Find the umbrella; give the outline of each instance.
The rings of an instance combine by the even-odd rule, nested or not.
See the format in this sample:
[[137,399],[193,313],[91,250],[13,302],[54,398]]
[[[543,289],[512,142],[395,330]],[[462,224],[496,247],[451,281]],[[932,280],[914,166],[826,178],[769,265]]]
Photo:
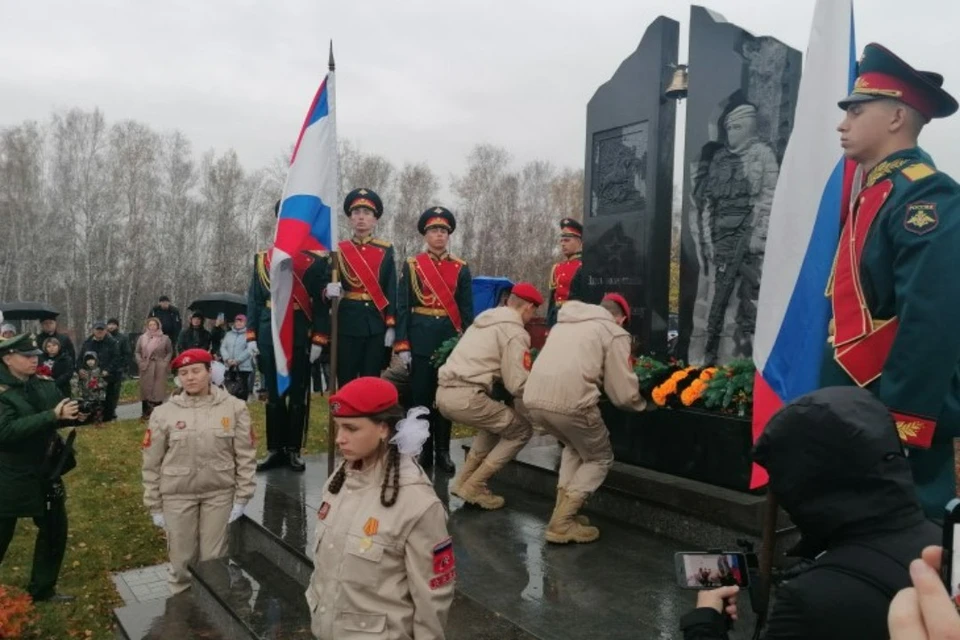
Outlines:
[[55,319],[59,314],[55,307],[49,304],[42,302],[9,302],[5,303],[0,303],[0,312],[2,310],[4,321],[36,320]]
[[245,313],[247,306],[247,296],[226,292],[213,292],[199,297],[187,306],[190,310],[202,313],[206,317],[212,318],[222,312],[228,322],[232,322],[236,315]]

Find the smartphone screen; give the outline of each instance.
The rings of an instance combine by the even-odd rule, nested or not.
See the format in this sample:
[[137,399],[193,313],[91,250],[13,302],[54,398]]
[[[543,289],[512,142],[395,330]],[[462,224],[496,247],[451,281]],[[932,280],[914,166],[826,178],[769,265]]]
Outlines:
[[[951,598],[960,606],[960,554],[953,550],[950,560],[950,572],[949,577],[950,583],[947,585],[949,589]],[[960,523],[952,523],[952,527],[953,541],[955,545],[960,539]]]
[[748,570],[745,555],[741,553],[705,553],[681,552],[676,554],[676,567],[679,586],[688,589],[707,589],[734,585],[745,587],[749,584]]

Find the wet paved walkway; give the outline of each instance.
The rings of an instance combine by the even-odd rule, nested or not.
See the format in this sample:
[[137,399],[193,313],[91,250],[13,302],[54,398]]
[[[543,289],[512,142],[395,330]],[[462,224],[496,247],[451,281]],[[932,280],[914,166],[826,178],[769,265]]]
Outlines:
[[[608,519],[591,517],[601,531],[600,541],[586,545],[555,546],[544,542],[544,531],[554,501],[494,482],[491,487],[508,499],[506,509],[485,513],[448,494],[449,474],[435,474],[437,493],[450,509],[449,527],[454,540],[458,573],[457,590],[538,638],[564,640],[633,640],[680,638],[678,620],[695,602],[695,593],[677,588],[674,574],[673,553],[686,549],[681,544]],[[320,504],[321,491],[326,475],[326,457],[307,456],[307,472],[299,475],[283,469],[257,475],[261,485],[247,512],[295,548],[306,550],[314,534],[313,520]],[[731,638],[747,638],[752,627],[752,617],[747,615]],[[462,459],[461,441],[453,447]]]

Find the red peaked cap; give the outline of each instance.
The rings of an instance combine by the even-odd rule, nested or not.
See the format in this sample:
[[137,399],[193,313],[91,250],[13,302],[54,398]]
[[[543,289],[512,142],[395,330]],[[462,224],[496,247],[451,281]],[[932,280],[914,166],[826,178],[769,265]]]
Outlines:
[[391,383],[378,377],[367,376],[354,379],[329,398],[330,412],[335,417],[361,417],[374,415],[386,410],[398,404],[398,395],[397,388]]
[[536,287],[527,282],[521,282],[514,285],[511,290],[511,294],[516,296],[528,302],[532,303],[536,306],[542,305],[544,301],[542,296],[536,288]]
[[212,361],[211,353],[202,349],[194,348],[185,351],[172,361],[171,365],[171,369],[175,371],[183,366],[200,363],[210,364]]
[[610,300],[616,303],[621,309],[626,319],[626,323],[629,323],[631,317],[629,304],[622,294],[616,293],[607,293],[602,299],[603,301]]

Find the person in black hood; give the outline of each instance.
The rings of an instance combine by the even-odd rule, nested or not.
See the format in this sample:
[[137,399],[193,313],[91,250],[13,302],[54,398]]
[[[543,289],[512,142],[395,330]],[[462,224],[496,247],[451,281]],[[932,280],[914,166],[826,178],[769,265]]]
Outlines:
[[190,321],[190,325],[182,331],[177,342],[177,354],[181,353],[189,349],[197,348],[209,352],[211,351],[212,343],[212,338],[210,332],[203,327],[204,317],[201,312],[194,312],[191,316]]
[[[887,408],[868,391],[854,387],[833,387],[815,391],[786,406],[772,418],[754,448],[754,460],[769,472],[769,488],[799,529],[802,540],[787,554],[813,560],[806,570],[777,589],[775,606],[770,614],[764,639],[870,640],[888,638],[887,614],[892,597],[901,589],[910,586],[909,564],[926,546],[940,543],[942,529],[926,519],[917,495],[910,468],[893,419]],[[698,607],[680,620],[685,640],[705,640],[727,638],[722,610],[735,613],[735,586],[698,593]]]

